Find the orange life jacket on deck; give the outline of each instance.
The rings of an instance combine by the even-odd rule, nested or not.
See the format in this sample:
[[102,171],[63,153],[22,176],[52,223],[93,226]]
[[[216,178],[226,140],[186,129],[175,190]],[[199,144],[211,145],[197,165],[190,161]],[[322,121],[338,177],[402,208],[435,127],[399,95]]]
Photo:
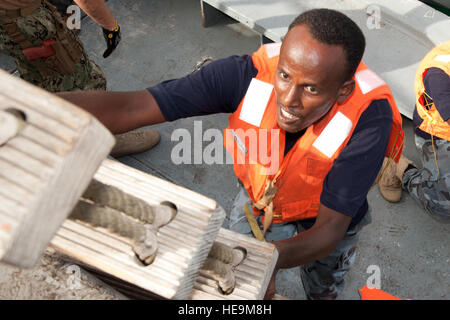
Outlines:
[[[273,201],[273,223],[301,220],[316,217],[318,213],[323,182],[334,161],[347,144],[358,122],[360,116],[374,99],[387,99],[391,106],[394,120],[392,126],[386,155],[398,162],[403,144],[402,120],[390,90],[383,80],[361,62],[355,75],[356,84],[354,92],[343,104],[335,104],[325,116],[309,127],[288,153],[284,157],[285,133],[277,124],[276,115],[277,104],[273,88],[274,75],[277,67],[280,43],[265,44],[252,55],[252,61],[258,72],[256,78],[252,79],[246,94],[236,111],[229,116],[229,124],[224,135],[226,149],[233,156],[235,173],[243,184],[253,202],[257,202],[264,195],[266,183],[275,179],[277,191]],[[257,142],[258,152],[251,151],[254,145],[249,145],[252,139]],[[264,160],[260,154],[262,145],[266,150]],[[254,215],[261,213],[254,209]],[[270,132],[279,132],[278,136]]]
[[428,97],[425,91],[423,80],[428,69],[434,67],[441,69],[448,75],[450,76],[450,41],[448,41],[436,47],[427,54],[420,64],[416,74],[414,86],[416,97],[416,107],[418,114],[423,121],[419,127],[419,129],[432,135],[450,141],[450,125],[443,120],[433,102],[430,104],[426,102],[432,100],[432,97]]

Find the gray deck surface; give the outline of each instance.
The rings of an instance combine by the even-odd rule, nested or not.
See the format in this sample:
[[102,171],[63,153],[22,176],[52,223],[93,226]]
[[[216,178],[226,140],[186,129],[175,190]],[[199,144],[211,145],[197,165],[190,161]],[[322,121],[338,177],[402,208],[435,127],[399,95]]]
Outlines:
[[[174,0],[156,1],[134,0],[109,0],[108,4],[118,19],[122,29],[122,41],[118,49],[106,60],[101,57],[105,47],[100,28],[87,18],[83,20],[80,36],[90,57],[100,65],[108,78],[108,90],[140,90],[164,80],[187,75],[204,55],[217,59],[233,55],[250,54],[259,47],[259,35],[246,27],[227,18],[206,29],[201,27],[200,6],[199,0]],[[375,186],[368,196],[372,211],[373,222],[362,231],[355,263],[346,278],[346,285],[340,299],[359,299],[358,289],[365,285],[370,274],[366,273],[368,266],[377,265],[381,271],[381,288],[389,293],[403,298],[420,299],[450,299],[449,237],[450,225],[441,224],[430,218],[422,209],[417,206],[409,195],[404,194],[400,204],[386,203]],[[239,187],[230,165],[174,165],[171,160],[171,150],[179,142],[171,141],[172,131],[177,128],[187,128],[192,132],[193,120],[202,120],[203,132],[208,128],[223,128],[228,124],[226,114],[179,120],[175,122],[152,126],[161,133],[161,142],[153,149],[141,154],[120,158],[121,162],[196,191],[217,200],[228,213]],[[293,299],[305,299],[297,267],[283,272],[278,276],[277,293]],[[414,147],[411,121],[405,118],[406,146],[405,154],[416,162],[420,161]],[[11,67],[11,62],[1,56],[1,65]],[[405,50],[405,59],[420,59],[408,56],[409,52]],[[16,281],[15,275],[5,281]]]

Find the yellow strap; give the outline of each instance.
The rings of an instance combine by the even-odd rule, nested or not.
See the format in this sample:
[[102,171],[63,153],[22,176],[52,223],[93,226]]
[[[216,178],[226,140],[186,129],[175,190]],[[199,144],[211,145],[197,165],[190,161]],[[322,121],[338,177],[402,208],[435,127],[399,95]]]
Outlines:
[[244,206],[244,211],[252,231],[256,239],[264,242],[266,241],[263,234],[262,233],[261,229],[260,229],[255,217],[248,207],[248,201]]

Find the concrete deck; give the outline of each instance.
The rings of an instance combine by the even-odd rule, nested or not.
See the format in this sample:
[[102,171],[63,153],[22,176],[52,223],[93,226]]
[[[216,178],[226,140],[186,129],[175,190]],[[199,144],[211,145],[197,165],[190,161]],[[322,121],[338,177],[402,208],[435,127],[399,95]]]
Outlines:
[[[200,5],[199,0],[167,0],[163,1],[127,0],[109,0],[108,4],[118,19],[122,29],[122,41],[118,49],[106,60],[101,57],[105,47],[100,28],[88,18],[84,19],[80,36],[90,57],[100,65],[108,78],[108,90],[140,90],[164,80],[182,76],[192,71],[197,62],[207,55],[217,59],[232,55],[250,54],[259,47],[259,35],[246,27],[228,18],[224,18],[216,24],[206,29],[201,26]],[[448,243],[449,225],[440,224],[432,219],[405,194],[399,204],[386,203],[375,186],[368,196],[372,211],[373,222],[363,230],[354,266],[347,275],[345,288],[339,299],[360,299],[357,290],[364,285],[371,274],[367,273],[368,266],[377,265],[381,272],[381,288],[389,293],[403,298],[420,299],[450,299],[449,269],[450,253]],[[227,115],[222,114],[181,120],[171,123],[152,126],[161,133],[161,142],[153,149],[141,154],[119,159],[123,163],[191,189],[215,199],[229,212],[234,198],[238,191],[237,182],[230,165],[174,165],[171,160],[171,150],[178,142],[170,140],[175,128],[187,128],[192,134],[194,120],[202,120],[203,131],[209,128],[223,129],[227,123]],[[58,270],[61,265],[49,266],[47,261],[44,267],[40,266],[33,270],[21,272],[16,268],[0,265],[0,298],[22,299],[51,297],[61,299],[86,297],[91,299],[100,298],[123,298],[110,290],[107,296],[103,285],[96,284],[87,279],[81,289],[63,292],[50,281],[62,282],[66,281]],[[297,268],[280,273],[277,280],[277,293],[293,299],[305,299]],[[420,162],[414,146],[411,121],[405,118],[406,146],[405,154],[416,162]],[[11,66],[11,62],[2,57],[1,66]],[[57,293],[38,296],[38,292]],[[21,290],[20,286],[27,286],[28,290]],[[94,287],[98,295],[92,293]]]

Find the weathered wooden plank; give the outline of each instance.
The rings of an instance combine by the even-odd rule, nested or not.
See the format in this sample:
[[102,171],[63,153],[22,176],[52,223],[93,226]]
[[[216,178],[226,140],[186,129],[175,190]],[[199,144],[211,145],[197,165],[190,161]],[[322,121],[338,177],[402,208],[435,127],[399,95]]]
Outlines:
[[206,278],[200,278],[196,281],[193,292],[189,299],[191,300],[195,300],[197,296],[197,292],[202,292],[215,296],[214,300],[251,300],[253,295],[247,294],[240,295],[243,293],[241,292],[235,293],[232,297],[229,295],[221,295],[218,291],[217,287],[215,285],[215,281],[211,280],[208,281]]
[[[213,201],[184,188],[172,184],[117,162],[106,159],[101,165],[94,178],[105,185],[113,187],[136,197],[146,202],[150,205],[158,205],[165,201],[174,204],[178,210],[174,219],[166,225],[160,228],[157,234],[158,240],[158,250],[154,262],[148,266],[143,266],[132,251],[131,240],[112,233],[104,228],[93,227],[82,222],[67,220],[51,243],[54,248],[67,257],[88,266],[113,279],[119,279],[128,283],[130,287],[134,286],[150,291],[154,294],[169,299],[186,299],[190,294],[199,271],[205,260],[222,224],[225,214],[222,208]],[[132,278],[129,273],[134,273]]]
[[17,216],[22,216],[26,211],[25,207],[23,205],[16,201],[8,198],[1,194],[0,193],[1,212],[6,216],[17,218]]
[[[61,224],[73,208],[102,161],[110,151],[114,143],[114,138],[105,127],[85,111],[43,90],[0,70],[0,113],[14,115],[23,125],[17,133],[0,146],[0,197],[8,200],[8,212],[0,213],[0,219],[14,218],[14,226],[7,235],[3,234],[1,241],[2,250],[0,257],[1,261],[25,268],[34,266]],[[24,209],[18,215],[12,215],[10,211],[15,205]]]
[[[265,257],[266,259],[269,258],[273,255],[273,252],[271,248],[267,246],[267,243],[259,241],[254,242],[246,243],[246,247],[247,251],[252,252],[257,254],[257,256]],[[229,245],[230,246],[235,245],[236,241],[240,241],[247,242],[248,236],[241,234],[238,233],[234,235],[235,239],[231,238],[230,239],[230,234],[225,237],[222,236],[222,234],[219,235],[217,240],[219,240],[225,244]],[[224,229],[224,233],[231,230]]]
[[3,255],[5,253],[6,249],[3,245],[10,237],[11,234],[15,232],[18,226],[18,220],[14,217],[11,215],[5,213],[4,210],[0,209],[0,251],[3,251]]
[[[110,234],[105,229],[105,233],[97,232],[88,226],[82,226],[78,223],[69,220],[64,223],[62,228],[58,231],[58,234],[79,244],[91,249],[99,254],[133,269],[136,265],[143,266],[136,258],[131,249],[131,244],[129,240],[123,238],[128,244],[126,245],[120,241],[114,240],[107,236]],[[154,264],[156,267],[152,275],[168,281],[175,285],[178,285],[176,278],[180,278],[183,275],[182,270],[187,267],[186,262],[189,259],[183,259],[166,251],[164,255],[159,255]]]
[[122,264],[123,263],[118,264],[117,261],[107,256],[100,255],[95,251],[75,242],[71,239],[60,236],[59,233],[52,239],[51,245],[59,252],[67,256],[76,261],[81,261],[89,266],[109,274],[113,274],[127,282],[137,285],[149,291],[159,291],[170,296],[175,294],[175,288],[166,281],[145,272],[145,270]]
[[64,124],[60,122],[60,118],[56,117],[52,119],[51,115],[39,111],[32,108],[22,107],[19,103],[19,107],[21,107],[26,115],[26,124],[31,125],[37,129],[47,133],[51,136],[69,145],[73,143],[73,140],[77,139],[78,135],[78,130]]
[[[67,219],[62,225],[61,229],[65,229],[77,233],[82,237],[86,238],[111,247],[113,250],[117,250],[124,253],[130,254],[130,241],[122,236],[113,234],[108,232],[104,229],[99,227],[93,228],[86,223],[78,221]],[[114,241],[114,245],[111,245],[112,241]]]
[[40,145],[45,148],[59,156],[63,157],[69,153],[73,148],[73,144],[66,142],[51,134],[51,132],[48,132],[41,129],[32,125],[28,125],[21,131],[21,136],[22,136],[30,140],[34,143]]
[[8,141],[12,138],[19,134],[24,125],[23,120],[17,117],[12,113],[0,110],[0,145],[2,145]]
[[[36,159],[21,151],[14,148],[9,145],[5,145],[0,148],[0,159],[14,161],[14,163],[21,168],[33,168],[33,174],[40,178],[45,180],[50,177],[52,172],[49,166],[42,162]],[[22,160],[19,162],[13,160],[15,159],[20,159]]]
[[0,168],[3,168],[1,173],[4,178],[12,182],[18,186],[24,189],[33,194],[41,187],[42,180],[35,173],[35,169],[30,167],[26,168],[21,167],[14,164],[11,162],[15,162],[14,159],[7,159],[9,160],[0,159]]
[[3,172],[0,170],[0,183],[1,187],[0,194],[4,195],[5,197],[15,201],[26,206],[29,202],[29,201],[33,199],[33,192],[19,185],[14,181],[9,180],[8,178],[3,176]]
[[195,300],[216,300],[216,296],[214,294],[210,294],[202,291],[200,290],[196,290],[195,294],[192,295],[192,299]]
[[[209,216],[208,212],[216,210],[218,205],[215,201],[202,195],[190,190],[150,175],[144,180],[142,180],[142,171],[133,168],[121,166],[121,164],[116,162],[117,163],[110,163],[107,168],[106,166],[102,167],[98,174],[106,177],[109,173],[109,177],[119,179],[121,173],[129,177],[127,180],[133,181],[134,184],[130,186],[136,191],[145,190],[149,193],[153,194],[154,203],[160,203],[167,198],[171,198],[176,203],[179,210],[182,210],[182,206],[185,204],[190,211],[197,211],[198,215],[203,214],[207,220]],[[126,186],[124,183],[123,190],[126,191]]]
[[24,157],[34,159],[40,162],[45,165],[49,168],[53,168],[55,166],[61,161],[62,161],[60,157],[56,154],[45,147],[38,144],[22,136],[19,136],[9,141],[8,145],[4,146],[7,147],[13,148],[24,154]]
[[[217,239],[222,239],[225,237],[231,245],[247,247],[247,242],[256,247],[264,248],[264,250],[254,252],[249,254],[248,258],[243,263],[244,267],[238,266],[235,271],[236,283],[236,287],[232,294],[228,295],[223,295],[218,291],[216,281],[212,280],[209,275],[200,270],[196,278],[195,283],[189,295],[189,299],[210,299],[238,300],[261,299],[263,298],[275,264],[278,255],[274,246],[268,243],[257,243],[257,240],[243,236],[246,241],[234,241],[231,239],[240,238],[233,232],[222,228]],[[157,288],[150,288],[155,278],[149,278],[134,282],[124,277],[120,270],[118,271],[108,270],[98,264],[93,257],[91,262],[86,259],[78,256],[76,261],[81,261],[81,265],[87,266],[96,270],[94,273],[107,283],[124,294],[130,297],[139,299],[156,298],[150,295],[155,294],[160,297],[167,298],[167,293]],[[72,229],[87,229],[79,233],[93,234],[102,233],[102,237],[94,236],[89,238],[101,240],[116,248],[121,247],[115,244],[116,239],[111,234],[100,228],[94,228],[82,225],[78,222],[66,221],[64,227],[70,224]],[[170,251],[172,258],[168,259],[163,263],[158,265],[152,265],[148,267],[132,267],[139,271],[143,270],[154,276],[154,270],[149,270],[152,268],[161,268],[166,269],[171,268],[180,260],[186,259],[186,256],[179,257],[177,251],[173,251],[173,248],[168,247],[169,252],[165,252],[166,256]],[[254,256],[258,256],[261,251],[265,253],[257,258],[261,259],[266,259],[266,263],[256,267]],[[133,258],[130,249],[127,258],[124,258],[120,261],[116,261],[111,265],[116,267],[125,260]],[[74,259],[75,256],[71,250],[65,252],[58,250],[66,255],[69,255],[68,259]],[[98,248],[98,244],[90,243],[84,247]],[[266,252],[272,250],[272,256],[267,257]],[[254,272],[250,265],[257,270],[265,270],[260,272]],[[163,239],[158,238],[162,245],[164,243]],[[157,271],[158,276],[164,274]],[[142,291],[142,289],[148,290],[148,292]],[[127,249],[123,244],[122,248]],[[127,242],[126,238],[122,241]]]
[[196,283],[189,299],[202,299],[211,295],[215,296],[215,299],[250,299],[258,300],[263,299],[278,257],[278,253],[274,245],[270,243],[260,241],[232,231],[221,228],[216,241],[227,245],[231,247],[244,247],[247,251],[247,256],[240,265],[237,266],[234,271],[236,282],[234,291],[230,295],[225,295],[220,292],[217,287],[217,283],[202,272],[197,276]]
[[[240,282],[239,283],[239,289],[250,293],[257,294],[261,290],[258,286],[258,281],[254,280],[254,278],[250,277],[249,279],[248,275],[243,275],[243,274],[239,272],[235,272],[236,281]],[[208,284],[216,288],[217,287],[215,281],[211,279],[212,278],[202,271],[201,270],[197,281]]]
[[[31,111],[39,112],[47,117],[67,126],[75,131],[79,131],[88,126],[91,118],[85,111],[79,108],[58,107],[58,112],[55,112],[55,106],[60,106],[62,100],[57,96],[49,93],[35,86],[26,83],[28,86],[26,90],[22,89],[23,85],[21,80],[16,78],[12,81],[8,79],[4,82],[2,82],[2,90],[5,94],[0,97],[0,104],[5,105],[9,104],[8,108],[14,108],[18,107],[26,114]],[[39,101],[36,104],[30,103],[23,104],[24,101],[31,102],[38,96]],[[63,106],[71,105],[71,104],[63,100]],[[3,72],[4,75],[11,76],[5,72]],[[20,94],[16,94],[19,87]],[[47,94],[42,95],[42,91]],[[13,81],[16,79],[20,81]]]

